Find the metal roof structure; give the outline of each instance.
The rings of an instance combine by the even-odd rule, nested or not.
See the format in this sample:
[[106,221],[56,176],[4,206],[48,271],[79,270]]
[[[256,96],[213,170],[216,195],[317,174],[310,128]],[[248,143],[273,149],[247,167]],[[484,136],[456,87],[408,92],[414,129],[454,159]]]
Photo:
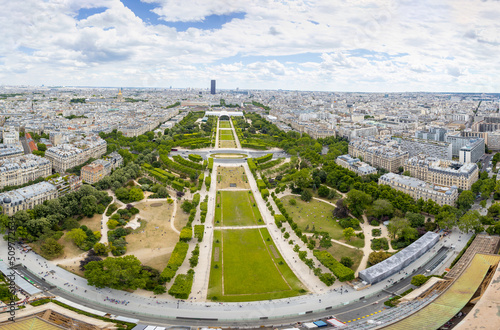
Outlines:
[[14,277],[14,281],[15,285],[30,295],[34,295],[43,291],[34,286],[23,278],[22,276],[15,271],[11,270],[8,266],[4,261],[0,261],[0,272],[7,276],[11,276],[10,275],[13,271],[15,275]]
[[371,284],[377,283],[399,271],[410,264],[434,246],[439,240],[440,235],[433,232],[428,232],[407,247],[394,255],[375,265],[359,272],[359,277],[364,281]]
[[461,276],[450,286],[448,290],[431,303],[417,312],[406,318],[385,328],[393,330],[420,329],[438,329],[449,320],[455,316],[471,299],[486,275],[490,267],[500,261],[500,255],[476,254],[469,266]]

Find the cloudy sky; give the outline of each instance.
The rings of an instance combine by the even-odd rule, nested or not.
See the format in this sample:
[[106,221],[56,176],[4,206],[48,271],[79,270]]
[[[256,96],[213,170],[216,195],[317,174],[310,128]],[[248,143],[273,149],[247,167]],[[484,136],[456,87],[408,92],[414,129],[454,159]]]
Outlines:
[[0,18],[0,85],[42,85],[144,87],[209,87],[210,79],[216,79],[219,88],[284,89],[340,91],[425,91],[500,92],[500,1],[482,0],[265,0],[1,0]]

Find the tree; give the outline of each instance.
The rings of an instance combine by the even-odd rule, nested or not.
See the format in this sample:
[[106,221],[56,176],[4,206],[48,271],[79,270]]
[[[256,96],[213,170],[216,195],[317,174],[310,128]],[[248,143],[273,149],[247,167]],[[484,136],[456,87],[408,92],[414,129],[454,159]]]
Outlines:
[[95,196],[91,195],[87,195],[87,196],[82,197],[80,201],[82,212],[85,216],[90,217],[88,218],[92,217],[97,210],[97,199]]
[[473,203],[474,203],[475,197],[473,192],[469,190],[464,190],[459,196],[456,202],[457,209],[458,208],[462,210],[469,210]]
[[369,210],[369,214],[379,219],[384,216],[389,216],[387,217],[391,218],[394,212],[394,208],[392,204],[388,201],[384,199],[379,199],[375,201],[374,201],[372,206]]
[[410,227],[410,223],[409,220],[402,218],[397,218],[397,217],[392,219],[387,227],[388,231],[390,237],[394,239],[402,236],[403,232],[404,229]]
[[186,213],[189,213],[190,211],[193,207],[192,203],[190,201],[186,200],[181,204],[181,206],[182,210]]
[[420,274],[412,277],[411,284],[418,287],[426,283],[429,278],[427,276]]
[[41,143],[37,143],[37,148],[38,150],[43,152],[47,150],[47,148],[45,144]]
[[456,215],[451,213],[447,211],[444,211],[439,213],[436,217],[436,222],[441,229],[449,229],[454,228],[452,227],[456,225]]
[[480,215],[480,213],[476,210],[470,210],[466,213],[459,219],[458,224],[459,229],[464,232],[467,233],[472,230],[481,226]]
[[352,227],[348,227],[343,230],[343,235],[347,241],[350,241],[350,238],[356,235],[354,229]]
[[333,211],[333,216],[340,219],[345,218],[349,215],[349,211],[347,207],[346,203],[344,199],[339,199],[336,204],[336,208]]
[[390,257],[391,255],[390,253],[382,251],[378,251],[380,252],[371,252],[368,258],[368,263],[371,267],[372,266]]
[[421,214],[419,213],[407,212],[406,216],[410,223],[411,227],[415,228],[424,226],[425,222],[425,217]]
[[351,267],[352,266],[354,262],[353,261],[350,257],[346,257],[346,256],[341,258],[340,263],[347,267]]
[[115,194],[118,200],[119,199],[121,201],[128,201],[129,199],[129,190],[123,187],[119,187],[121,188],[116,189]]
[[67,239],[71,239],[79,248],[82,245],[87,238],[87,233],[86,235],[85,231],[80,228],[75,228],[71,230],[66,234]]
[[308,202],[312,199],[313,195],[312,195],[311,191],[307,190],[309,189],[304,189],[301,194],[301,196],[300,198],[304,201]]
[[94,245],[93,249],[97,256],[98,255],[103,256],[107,256],[108,254],[108,250],[106,246],[102,243],[99,243],[99,242]]
[[129,255],[128,256],[112,258],[107,258],[101,261],[93,261],[88,263],[85,267],[85,278],[87,278],[89,284],[99,288],[108,287],[116,289],[130,289],[134,290],[145,287],[149,278],[148,272],[144,270],[139,260],[135,256]]
[[293,206],[295,206],[297,203],[297,201],[293,198],[292,197],[289,201],[289,204]]
[[347,206],[354,216],[360,216],[363,212],[367,205],[369,205],[372,201],[372,200],[371,196],[361,191],[354,189],[353,189],[347,193],[347,197],[346,200]]
[[42,255],[48,259],[52,259],[58,257],[63,254],[64,246],[60,244],[53,238],[49,238],[45,240],[45,241],[40,247]]
[[144,199],[144,194],[142,190],[138,187],[134,187],[130,189],[129,194],[129,200],[132,201],[139,201],[143,199]]
[[166,290],[165,285],[158,285],[154,287],[153,292],[156,295],[158,295],[166,293]]
[[318,195],[321,197],[328,197],[330,193],[330,189],[326,186],[325,185],[321,185],[318,190]]

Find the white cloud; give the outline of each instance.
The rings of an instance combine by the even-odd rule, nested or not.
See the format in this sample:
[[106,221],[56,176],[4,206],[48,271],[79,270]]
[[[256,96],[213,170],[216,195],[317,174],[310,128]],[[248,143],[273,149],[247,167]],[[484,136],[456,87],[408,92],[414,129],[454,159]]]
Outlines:
[[[0,28],[3,36],[0,45],[0,84],[72,84],[136,86],[207,86],[209,78],[215,77],[228,87],[339,90],[453,90],[462,91],[479,89],[498,91],[500,84],[497,78],[500,73],[500,25],[497,18],[500,11],[500,1],[398,1],[386,0],[349,2],[329,0],[255,0],[247,2],[224,0],[141,0],[158,5],[155,12],[166,21],[201,21],[207,16],[246,12],[244,19],[236,19],[215,30],[201,30],[193,28],[180,32],[168,26],[145,23],[118,0],[51,0],[47,1],[27,0],[22,2],[6,1],[0,13]],[[106,7],[105,11],[80,21],[76,19],[79,8]],[[294,55],[314,52],[320,62],[286,58],[280,61],[280,56]]]

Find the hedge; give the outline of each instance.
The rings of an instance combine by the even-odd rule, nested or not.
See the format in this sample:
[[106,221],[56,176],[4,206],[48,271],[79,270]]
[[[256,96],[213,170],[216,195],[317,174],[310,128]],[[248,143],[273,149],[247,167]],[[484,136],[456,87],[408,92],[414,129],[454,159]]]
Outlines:
[[210,189],[211,183],[211,178],[210,176],[206,176],[205,179],[205,183],[207,190]]
[[195,225],[194,228],[194,235],[198,240],[198,242],[201,242],[203,238],[204,234],[204,225]]
[[261,157],[255,158],[255,162],[258,164],[264,163],[272,159],[273,155],[274,154],[268,154],[266,155]]
[[265,199],[269,196],[269,192],[268,189],[262,189],[261,192],[262,198]]
[[266,188],[267,187],[265,183],[262,179],[257,179],[256,181],[259,191],[261,191],[261,190]]
[[249,168],[252,172],[252,173],[256,171],[257,169],[257,167],[255,163],[252,158],[248,158],[247,161]]
[[271,168],[280,164],[284,159],[282,158],[280,158],[278,159],[264,163],[259,165],[260,170],[265,170]]
[[207,211],[208,209],[208,202],[201,202],[200,205],[200,210],[203,211]]
[[184,189],[184,184],[176,181],[172,181],[171,185],[175,190],[180,191],[182,192]]
[[188,157],[191,161],[196,162],[201,162],[203,160],[202,156],[195,154],[189,154]]
[[201,197],[199,193],[195,193],[197,194],[194,194],[193,198],[192,203],[194,206],[194,207],[198,206],[199,202],[200,204],[200,199]]
[[213,168],[214,159],[213,161],[213,158],[210,157],[209,159],[208,157],[208,168],[211,172]]
[[321,263],[326,267],[342,282],[348,281],[354,279],[354,272],[351,268],[346,267],[336,260],[328,251],[324,251],[314,250],[313,254],[318,260]]
[[189,244],[185,242],[179,241],[172,252],[169,260],[166,267],[162,272],[160,276],[162,280],[168,282],[174,277],[176,272],[183,262],[186,256],[189,246]]
[[[194,169],[173,161],[168,157],[168,153],[164,152],[160,152],[160,158],[162,162],[166,165],[166,167],[172,171],[176,172],[180,174],[184,174],[188,176],[190,176],[193,174],[198,174],[196,173],[200,172]],[[200,166],[202,166],[199,164],[195,164]]]
[[178,299],[188,299],[189,295],[191,292],[194,276],[194,272],[191,268],[186,274],[180,274],[176,277],[172,286],[169,290],[168,293]]
[[175,155],[172,157],[175,162],[176,162],[187,167],[197,170],[202,170],[204,169],[202,164],[195,163],[186,159],[185,159],[179,155]]
[[190,227],[184,227],[181,231],[179,236],[179,240],[182,241],[187,242],[191,240],[192,238],[192,228]]

